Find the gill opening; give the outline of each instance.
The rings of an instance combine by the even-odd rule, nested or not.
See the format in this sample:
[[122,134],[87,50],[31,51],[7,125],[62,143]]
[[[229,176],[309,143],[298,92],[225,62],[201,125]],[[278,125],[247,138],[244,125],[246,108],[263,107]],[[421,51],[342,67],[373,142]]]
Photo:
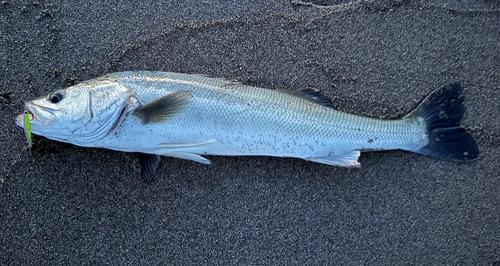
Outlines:
[[89,102],[88,100],[89,111],[91,119],[92,121],[94,114],[93,116],[92,101],[92,89],[90,89],[89,92]]
[[122,110],[119,117],[118,118],[114,124],[110,129],[106,135],[105,136],[105,137],[112,133],[118,126],[118,125],[122,123],[125,117],[125,114],[128,108],[127,107],[128,105],[126,104]]

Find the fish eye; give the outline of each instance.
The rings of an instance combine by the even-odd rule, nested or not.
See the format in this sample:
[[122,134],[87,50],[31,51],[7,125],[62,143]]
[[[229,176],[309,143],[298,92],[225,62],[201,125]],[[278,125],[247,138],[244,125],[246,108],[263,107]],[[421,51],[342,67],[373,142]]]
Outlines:
[[55,104],[61,101],[64,97],[64,92],[60,90],[54,92],[49,95],[49,100],[53,103]]

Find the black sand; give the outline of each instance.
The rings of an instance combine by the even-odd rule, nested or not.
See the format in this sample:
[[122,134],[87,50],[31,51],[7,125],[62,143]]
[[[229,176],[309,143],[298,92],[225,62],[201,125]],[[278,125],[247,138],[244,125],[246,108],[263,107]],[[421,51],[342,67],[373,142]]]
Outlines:
[[[314,1],[317,5],[288,1],[181,1],[150,5],[133,1],[61,1],[7,1],[0,2],[0,213],[0,265],[168,265],[209,264],[228,265],[492,265],[500,259],[500,3],[494,0],[446,1],[362,1],[346,4],[342,1]],[[363,153],[360,159],[361,169],[343,169],[295,159],[258,157],[210,157],[214,165],[205,165],[183,160],[164,158],[153,183],[148,185],[139,179],[138,155],[99,149],[88,149],[52,141],[36,136],[34,151],[28,151],[22,130],[14,125],[14,117],[22,111],[23,102],[60,88],[110,72],[124,70],[159,70],[203,74],[240,80],[244,83],[261,87],[298,89],[306,87],[321,89],[334,103],[338,110],[373,117],[398,118],[409,112],[432,90],[448,82],[461,81],[465,89],[467,111],[462,124],[478,142],[481,153],[477,160],[467,163],[448,162],[402,151]]]

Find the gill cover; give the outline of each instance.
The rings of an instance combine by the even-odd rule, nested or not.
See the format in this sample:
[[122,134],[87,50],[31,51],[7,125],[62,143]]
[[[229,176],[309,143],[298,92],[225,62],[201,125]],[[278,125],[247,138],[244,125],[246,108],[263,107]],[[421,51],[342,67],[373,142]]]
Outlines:
[[126,110],[128,104],[133,92],[131,90],[119,83],[114,79],[103,77],[81,83],[80,86],[86,87],[88,91],[87,113],[88,121],[80,127],[75,129],[72,133],[74,140],[80,142],[80,145],[90,144],[105,137],[107,135],[116,127]]

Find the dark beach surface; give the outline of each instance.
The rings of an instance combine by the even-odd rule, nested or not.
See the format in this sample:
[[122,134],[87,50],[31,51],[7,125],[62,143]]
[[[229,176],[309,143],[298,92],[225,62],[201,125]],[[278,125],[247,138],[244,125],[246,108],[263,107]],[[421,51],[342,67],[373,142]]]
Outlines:
[[[500,256],[500,2],[492,0],[444,1],[314,1],[310,4],[292,1],[167,1],[151,4],[133,1],[14,1],[0,2],[0,199],[0,265],[187,265],[191,264],[254,265],[499,265]],[[360,169],[338,168],[296,159],[260,157],[209,157],[213,165],[163,157],[153,183],[146,184],[141,180],[138,154],[77,147],[35,136],[33,151],[27,151],[23,130],[15,125],[14,117],[22,111],[24,102],[64,87],[108,73],[126,70],[157,70],[201,74],[238,80],[246,84],[273,89],[318,88],[332,100],[337,110],[367,116],[390,119],[403,117],[432,91],[445,83],[460,81],[464,88],[466,112],[462,125],[476,138],[481,153],[475,161],[465,163],[444,161],[402,151],[362,153]]]

